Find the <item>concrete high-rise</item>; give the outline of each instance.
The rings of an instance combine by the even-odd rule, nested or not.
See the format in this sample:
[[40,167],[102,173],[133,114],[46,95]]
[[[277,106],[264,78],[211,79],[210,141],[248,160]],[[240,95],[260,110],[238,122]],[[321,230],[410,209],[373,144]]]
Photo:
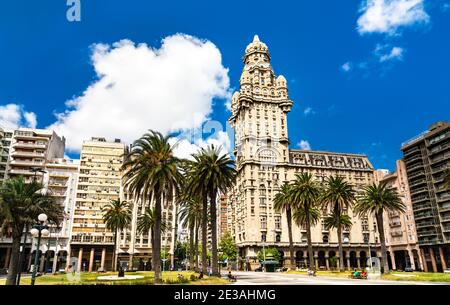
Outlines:
[[429,127],[427,131],[402,144],[403,159],[406,165],[406,170],[411,194],[411,198],[420,249],[425,261],[424,266],[425,271],[442,271],[450,266],[450,190],[445,186],[444,173],[450,166],[450,122],[437,122]]
[[70,245],[71,257],[78,258],[77,270],[82,271],[95,271],[101,268],[105,270],[111,270],[112,266],[112,262],[114,239],[114,233],[107,229],[103,219],[103,214],[102,209],[113,200],[120,199],[122,186],[121,181],[121,173],[120,169],[123,163],[123,157],[126,147],[119,139],[109,142],[104,138],[93,138],[88,141],[84,141],[81,150],[78,183],[72,226],[71,247]]

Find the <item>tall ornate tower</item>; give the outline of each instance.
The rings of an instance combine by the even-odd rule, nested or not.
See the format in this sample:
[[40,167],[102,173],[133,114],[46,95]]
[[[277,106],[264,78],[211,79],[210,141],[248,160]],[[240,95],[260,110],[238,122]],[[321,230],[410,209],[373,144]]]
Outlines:
[[260,41],[256,34],[252,42],[247,46],[243,60],[244,68],[240,80],[240,91],[234,93],[232,100],[232,115],[229,121],[235,130],[235,154],[239,171],[247,162],[265,165],[274,165],[289,162],[288,149],[287,114],[291,110],[292,101],[288,99],[287,81],[281,74],[277,78],[270,63],[270,55],[266,44]]
[[[289,99],[286,79],[282,76],[276,76],[270,63],[270,55],[267,47],[256,35],[251,43],[247,46],[243,60],[244,67],[240,80],[240,90],[232,96],[232,114],[229,120],[235,131],[235,146],[236,168],[238,173],[235,185],[227,195],[228,228],[233,236],[240,251],[239,255],[247,264],[250,269],[258,267],[257,253],[264,247],[275,247],[282,252],[283,260],[289,263],[290,257],[287,215],[274,209],[273,199],[283,183],[295,180],[297,173],[310,172],[320,184],[329,176],[342,176],[357,189],[371,183],[373,179],[373,168],[366,155],[293,149],[289,147],[287,116],[293,102]],[[374,223],[372,217],[360,219],[349,210],[348,212],[354,223],[351,229],[343,232],[343,240],[348,240],[344,262],[347,268],[358,267],[361,263],[365,264],[366,250],[369,243],[373,253],[379,246],[378,241],[373,234]],[[330,268],[330,258],[337,256],[338,244],[337,233],[324,227],[323,222],[330,212],[323,208],[321,222],[312,228],[312,238],[314,245],[314,260],[316,267]],[[305,228],[294,224],[292,228],[292,233],[296,265],[304,267],[307,262],[306,257],[307,238]]]

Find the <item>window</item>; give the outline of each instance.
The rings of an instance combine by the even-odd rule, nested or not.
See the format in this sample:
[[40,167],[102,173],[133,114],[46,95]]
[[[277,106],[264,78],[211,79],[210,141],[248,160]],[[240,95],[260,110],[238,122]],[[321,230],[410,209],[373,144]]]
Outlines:
[[280,234],[276,234],[276,242],[280,242],[281,240],[281,235]]
[[275,216],[275,228],[277,229],[281,229],[281,216]]
[[323,243],[328,243],[329,242],[329,238],[327,234],[324,234],[323,237]]
[[266,242],[266,234],[262,234],[261,236],[261,240],[262,242]]

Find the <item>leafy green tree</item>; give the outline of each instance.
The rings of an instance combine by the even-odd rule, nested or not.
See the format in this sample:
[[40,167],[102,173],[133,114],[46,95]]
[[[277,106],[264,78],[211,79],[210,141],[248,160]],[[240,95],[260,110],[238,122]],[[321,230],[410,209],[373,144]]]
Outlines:
[[291,189],[291,197],[295,204],[295,208],[293,217],[295,222],[300,226],[306,228],[308,249],[309,268],[314,269],[315,267],[312,246],[311,231],[311,227],[319,221],[320,217],[320,212],[317,206],[320,199],[321,189],[319,184],[315,180],[312,174],[307,173],[296,174],[296,179],[293,183]]
[[[331,176],[326,179],[326,185],[321,197],[321,200],[325,207],[330,207],[331,211],[335,215],[340,218],[343,213],[347,210],[352,207],[356,199],[354,190],[351,184],[344,180],[343,176]],[[342,226],[338,223],[337,230],[339,250],[340,271],[344,271],[344,262],[342,242]]]
[[285,212],[287,221],[288,229],[289,248],[290,256],[290,267],[292,270],[295,266],[295,261],[293,241],[292,230],[292,212],[295,208],[294,203],[292,199],[292,186],[288,183],[284,183],[281,188],[281,189],[275,196],[273,201],[274,203],[274,210],[280,213]]
[[232,261],[236,260],[238,255],[237,245],[236,244],[234,239],[228,231],[226,232],[225,232],[221,239],[219,246],[220,249],[222,253],[221,261],[222,259],[222,261],[226,259]]
[[202,199],[202,272],[207,273],[207,240],[208,212],[209,213],[211,237],[212,257],[212,272],[214,276],[219,276],[217,242],[217,197],[219,193],[225,193],[233,184],[235,180],[236,174],[234,167],[234,163],[227,154],[222,154],[221,151],[222,148],[211,145],[206,148],[202,148],[198,153],[192,155],[194,159],[190,167],[188,190],[189,188],[191,196],[192,195]]
[[35,181],[27,183],[23,177],[19,177],[3,181],[0,190],[0,219],[1,230],[3,234],[7,231],[11,232],[12,238],[12,250],[6,285],[15,285],[18,272],[20,246],[21,238],[25,228],[27,232],[35,222],[36,223],[38,215],[44,212],[48,217],[48,223],[58,225],[62,219],[64,214],[63,207],[53,200],[50,194],[42,184]]
[[279,250],[277,248],[273,247],[269,247],[264,249],[261,249],[261,250],[257,252],[257,256],[258,260],[263,261],[264,259],[264,254],[266,258],[267,259],[270,255],[275,261],[280,262],[281,260],[281,254]]
[[129,153],[126,154],[124,164],[122,168],[124,172],[125,187],[131,192],[136,200],[149,201],[151,206],[151,199],[153,194],[154,199],[155,217],[156,217],[154,229],[155,234],[154,243],[154,247],[152,250],[152,262],[155,272],[155,284],[162,284],[161,265],[161,218],[162,202],[163,198],[170,203],[173,193],[178,194],[179,190],[179,186],[183,178],[179,167],[181,160],[174,156],[174,147],[169,142],[170,136],[164,136],[158,132],[150,130],[150,131],[134,142]]
[[183,262],[187,257],[187,255],[189,247],[188,243],[182,243],[178,241],[176,244],[175,250],[174,252],[174,256],[178,262],[179,263]]
[[374,215],[377,223],[378,232],[380,237],[381,250],[382,254],[382,264],[384,273],[389,273],[386,245],[385,235],[384,231],[383,214],[385,212],[393,211],[404,212],[405,207],[397,191],[384,183],[374,184],[364,187],[362,195],[359,197],[355,207],[355,212],[360,216],[370,214]]
[[118,232],[123,230],[131,223],[132,215],[132,210],[128,202],[117,199],[118,200],[113,200],[102,208],[103,216],[103,220],[106,226],[106,228],[113,232],[114,236],[114,246],[113,253],[112,268],[114,272],[117,267],[117,253],[116,255],[117,247],[117,240]]

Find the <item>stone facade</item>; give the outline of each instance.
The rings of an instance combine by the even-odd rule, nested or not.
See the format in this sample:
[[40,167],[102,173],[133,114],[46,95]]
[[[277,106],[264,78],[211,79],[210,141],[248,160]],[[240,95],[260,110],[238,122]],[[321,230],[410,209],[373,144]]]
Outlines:
[[[312,173],[319,182],[332,175],[342,175],[358,189],[373,182],[373,167],[365,155],[289,149],[287,117],[293,103],[289,98],[286,78],[282,76],[276,76],[270,62],[271,58],[266,45],[255,36],[253,42],[247,46],[243,60],[244,66],[240,81],[240,91],[233,94],[232,101],[232,114],[229,121],[235,132],[235,155],[238,174],[235,186],[228,194],[228,219],[229,229],[235,239],[240,251],[240,257],[246,268],[252,269],[259,266],[256,253],[264,247],[276,247],[283,251],[285,265],[289,260],[287,225],[286,216],[273,210],[273,198],[285,181],[295,180],[295,174],[306,171]],[[344,237],[347,241],[344,245],[345,264],[347,268],[361,266],[365,266],[367,254],[371,252],[372,256],[380,256],[378,238],[375,233],[373,217],[362,219],[354,217],[352,211],[348,211],[354,222],[350,231],[344,233]],[[312,230],[312,236],[316,268],[330,268],[329,257],[338,256],[337,234],[335,230],[328,231],[319,223]],[[306,263],[306,231],[294,224],[293,237],[296,254],[297,266],[303,267]],[[323,216],[327,215],[328,211],[323,211]]]

